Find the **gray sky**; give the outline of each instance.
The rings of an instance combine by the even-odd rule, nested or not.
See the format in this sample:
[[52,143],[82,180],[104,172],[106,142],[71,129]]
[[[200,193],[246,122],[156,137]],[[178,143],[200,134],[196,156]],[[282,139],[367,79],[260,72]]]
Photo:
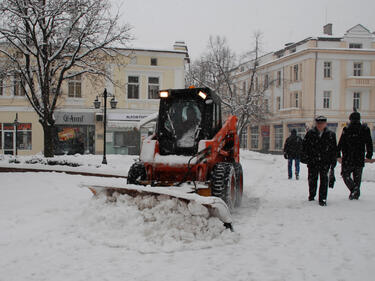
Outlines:
[[204,51],[210,35],[222,35],[226,37],[232,49],[238,53],[242,53],[250,49],[252,45],[252,35],[255,30],[260,30],[263,34],[263,48],[264,52],[280,49],[285,43],[298,41],[310,36],[315,36],[322,33],[322,27],[327,21],[332,22],[334,35],[341,36],[349,28],[359,23],[368,28],[371,32],[375,32],[375,0],[315,0],[311,1],[299,0],[278,0],[274,1],[266,0],[144,0],[112,0],[116,5],[121,3],[122,20],[129,23],[134,27],[133,32],[136,40],[131,44],[135,47],[154,48],[171,48],[175,40],[184,40],[188,45],[190,56],[195,59]]

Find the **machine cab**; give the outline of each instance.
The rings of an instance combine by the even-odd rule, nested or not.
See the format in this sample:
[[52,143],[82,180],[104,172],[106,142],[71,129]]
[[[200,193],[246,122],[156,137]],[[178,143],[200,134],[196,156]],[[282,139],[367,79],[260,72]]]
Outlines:
[[197,153],[199,140],[210,139],[219,131],[222,126],[220,98],[208,88],[188,88],[190,89],[168,90],[159,91],[160,101],[159,111],[156,134],[156,137],[159,142],[159,151],[161,155],[193,155]]

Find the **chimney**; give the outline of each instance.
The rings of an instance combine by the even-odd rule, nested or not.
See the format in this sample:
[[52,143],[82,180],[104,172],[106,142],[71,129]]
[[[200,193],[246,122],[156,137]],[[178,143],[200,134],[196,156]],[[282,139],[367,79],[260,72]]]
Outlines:
[[174,46],[173,44],[173,49],[177,51],[183,51],[187,52],[187,46],[184,41],[175,41]]
[[332,29],[333,31],[333,27],[332,23],[329,23],[327,24],[323,27],[323,33],[326,35],[331,35],[329,36],[333,35]]
[[185,61],[188,63],[190,63],[190,57],[189,59],[188,49],[186,43],[183,41],[175,41],[174,46],[173,44],[173,49],[176,51],[180,51],[185,52]]

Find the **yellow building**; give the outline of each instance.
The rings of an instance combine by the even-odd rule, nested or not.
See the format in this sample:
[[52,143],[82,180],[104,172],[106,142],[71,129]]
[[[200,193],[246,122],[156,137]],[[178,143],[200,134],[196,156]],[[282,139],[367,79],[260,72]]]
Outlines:
[[[366,28],[359,24],[351,28],[342,36],[332,36],[332,24],[324,26],[324,33],[320,36],[307,38],[299,42],[286,44],[285,48],[268,54],[260,58],[256,81],[262,85],[267,81],[268,86],[264,93],[264,100],[268,107],[269,115],[266,117],[266,121],[259,124],[251,124],[247,129],[242,137],[244,147],[254,150],[281,152],[286,138],[289,136],[291,129],[295,128],[300,136],[304,136],[307,129],[311,127],[315,116],[323,115],[328,118],[328,127],[339,136],[348,121],[348,117],[355,106],[361,114],[363,122],[367,123],[375,136],[375,35]],[[250,71],[245,71],[247,62],[236,69],[234,75],[237,88],[248,87],[250,78]]]
[[[54,115],[56,123],[56,154],[67,153],[71,154],[80,153],[86,153],[99,154],[103,152],[104,127],[103,122],[103,109],[95,109],[93,103],[98,95],[103,106],[103,101],[100,96],[105,88],[113,95],[118,103],[116,109],[111,109],[110,104],[111,97],[108,101],[106,147],[108,153],[135,154],[139,153],[140,137],[148,134],[147,129],[141,132],[136,129],[138,121],[157,111],[159,102],[157,93],[160,88],[184,88],[185,63],[189,60],[187,48],[184,42],[176,42],[171,50],[125,49],[118,49],[119,55],[116,63],[108,63],[105,68],[110,74],[111,79],[114,83],[99,77],[78,76],[65,82],[62,95]],[[15,76],[0,80],[0,154],[14,154],[17,140],[18,154],[23,155],[35,154],[43,151],[43,130],[33,109],[19,86],[19,82]],[[19,124],[16,129],[15,122],[17,113]]]

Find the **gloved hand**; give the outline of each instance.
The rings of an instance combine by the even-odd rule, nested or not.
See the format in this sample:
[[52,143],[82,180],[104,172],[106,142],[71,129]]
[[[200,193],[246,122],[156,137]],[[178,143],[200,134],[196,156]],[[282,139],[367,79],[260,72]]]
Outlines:
[[335,178],[334,169],[332,168],[330,169],[329,178],[329,188],[333,188],[336,180]]
[[284,154],[284,158],[287,159],[288,159],[288,156],[285,152]]

